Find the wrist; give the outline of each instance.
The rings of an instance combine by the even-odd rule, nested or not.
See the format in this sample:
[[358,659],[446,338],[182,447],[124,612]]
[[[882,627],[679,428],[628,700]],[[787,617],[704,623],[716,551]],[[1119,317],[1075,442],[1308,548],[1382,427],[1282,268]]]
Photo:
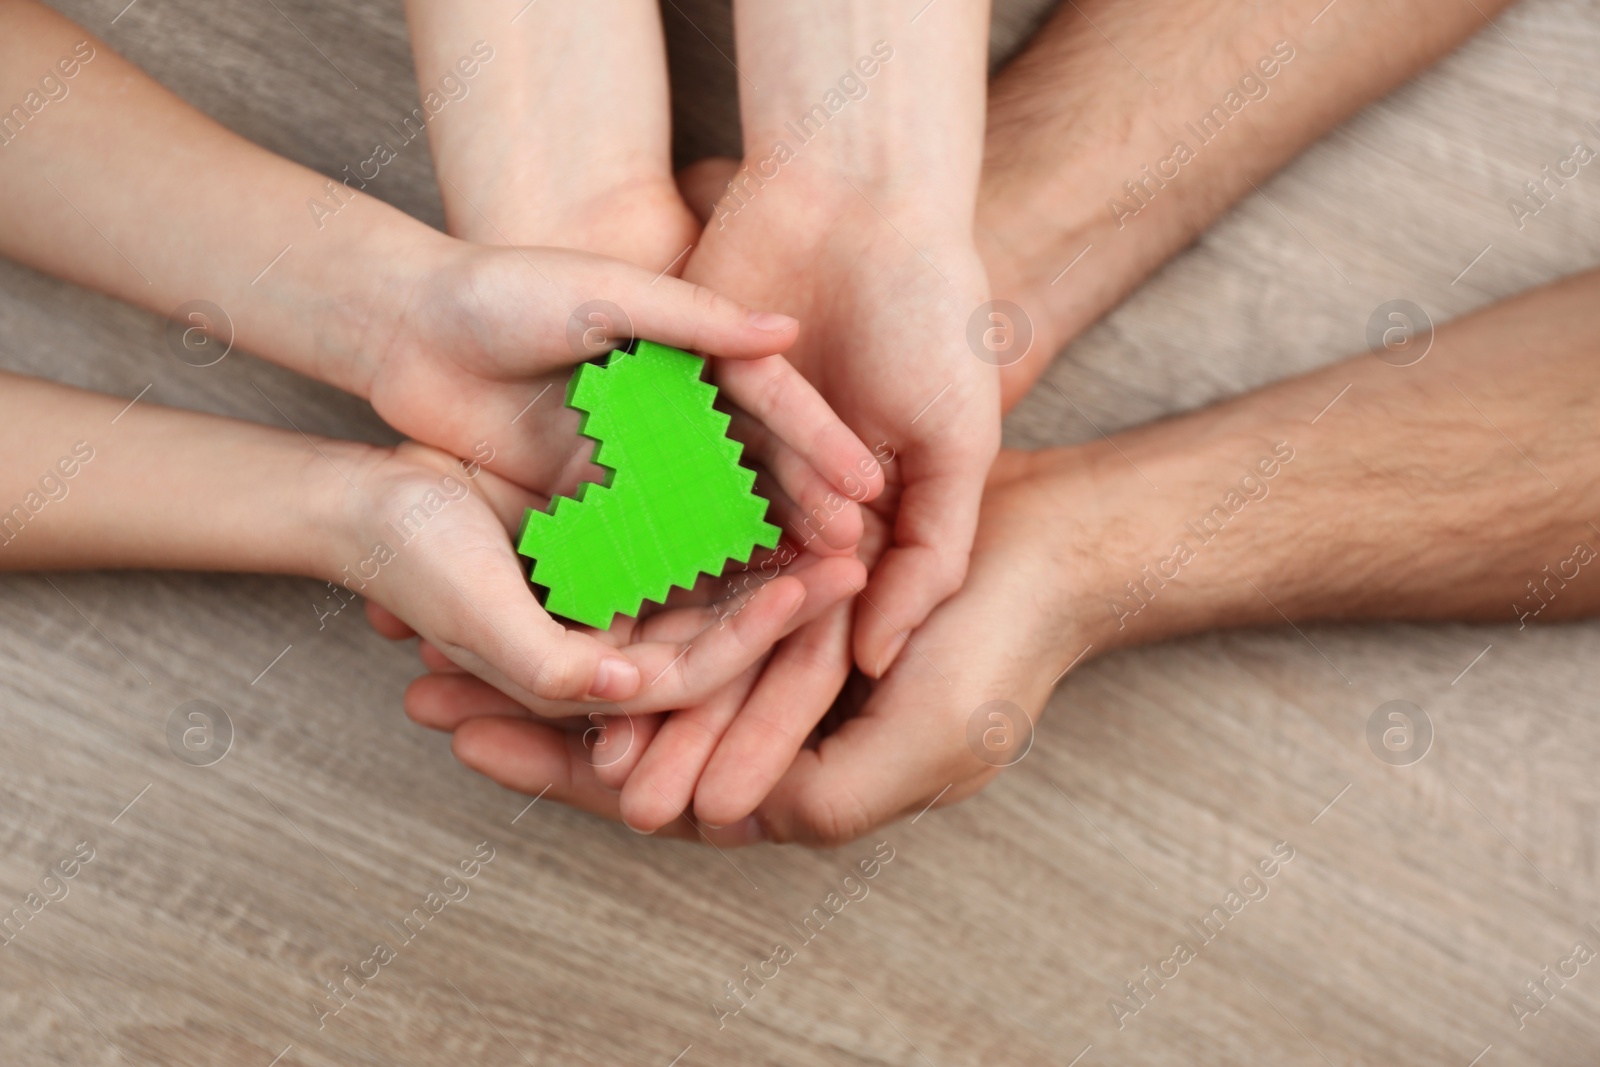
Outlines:
[[333,439],[315,439],[315,452],[304,457],[292,473],[282,507],[300,532],[287,549],[293,554],[277,569],[343,585],[358,564],[372,553],[367,517],[371,507],[370,483],[372,472],[394,453],[393,449]]
[[407,311],[415,292],[455,256],[470,246],[402,215],[385,211],[366,218],[358,217],[348,236],[320,262],[315,275],[302,280],[309,294],[303,298],[314,320],[309,375],[369,401],[374,381],[398,348],[410,321]]
[[810,176],[818,193],[837,199],[863,193],[885,212],[884,204],[926,204],[930,213],[950,213],[969,226],[982,160],[986,89],[987,4],[963,0],[918,9],[923,4],[825,0],[804,10],[740,1],[736,21],[739,53],[761,84],[760,91],[743,95],[741,114],[747,160]]
[[[1041,452],[1031,457],[1033,479],[1054,510],[1048,521],[1058,570],[1070,572],[1070,589],[1057,600],[1055,626],[1078,639],[1075,647],[1058,649],[1069,660],[1091,644],[1094,656],[1121,647],[1146,644],[1215,628],[1276,622],[1280,617],[1258,589],[1270,596],[1308,562],[1295,556],[1296,532],[1305,525],[1303,493],[1296,493],[1296,483],[1307,477],[1303,435],[1280,425],[1240,427],[1206,413],[1175,424],[1162,424],[1117,436],[1115,448],[1109,441]],[[1071,557],[1064,569],[1058,560],[1063,552]]]
[[[1080,45],[1092,32],[1079,22],[1053,23],[1028,52],[998,77],[992,91],[976,229],[998,296],[1013,300],[1028,310],[1047,357],[1126,296],[1151,272],[1194,239],[1217,215],[1307,141],[1318,117],[1305,113],[1309,63],[1275,18],[1254,21],[1241,33],[1236,9],[1226,6],[1192,12],[1193,23],[1177,33],[1218,43],[1213,47],[1174,50],[1155,90],[1122,58]],[[1122,33],[1148,50],[1166,31],[1152,27],[1142,43],[1126,25]],[[1129,19],[1153,17],[1131,9]]]

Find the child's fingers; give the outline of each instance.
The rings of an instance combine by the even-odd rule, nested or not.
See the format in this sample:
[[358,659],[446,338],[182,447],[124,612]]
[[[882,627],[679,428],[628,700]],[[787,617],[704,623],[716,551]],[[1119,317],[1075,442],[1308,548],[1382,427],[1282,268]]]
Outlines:
[[757,493],[769,499],[784,515],[781,524],[796,543],[820,552],[825,547],[851,550],[860,539],[862,528],[860,501],[867,495],[867,483],[860,479],[850,480],[850,490],[844,494],[768,427],[737,408],[731,414],[728,434],[746,446],[742,459],[757,471]]
[[482,547],[470,538],[457,544],[447,532],[425,550],[399,554],[378,590],[400,596],[410,622],[442,655],[532,708],[542,701],[615,701],[634,695],[641,683],[639,668],[626,657],[593,636],[563,627],[544,611],[533,596],[509,546]]
[[[864,564],[854,558],[805,556],[785,573],[759,576],[761,584],[746,596],[703,608],[683,608],[656,614],[639,622],[634,643],[619,649],[640,671],[643,683],[635,698],[615,702],[615,710],[635,716],[697,706],[771,650],[775,643],[860,588],[866,575]],[[530,695],[514,694],[537,718],[581,717],[599,708],[592,702],[544,700]]]
[[424,675],[412,681],[405,691],[403,704],[406,715],[420,726],[447,732],[454,731],[467,720],[484,717],[538,718],[535,713],[487,683],[470,675],[456,673]]
[[[672,649],[672,659],[663,664],[660,673],[652,674],[642,659],[638,660],[647,682],[636,697],[620,703],[628,711],[669,710],[697,705],[763,655],[780,639],[851,595],[866,572],[860,561],[847,557],[819,558],[802,571],[772,579],[737,606],[723,612],[717,624],[684,648],[655,646],[654,658]],[[804,599],[797,609],[786,607],[790,594],[783,588],[791,582],[804,586]]]
[[366,616],[373,629],[382,636],[391,640],[404,640],[416,636],[416,631],[391,611],[368,599],[364,606]]
[[619,702],[624,710],[632,713],[670,710],[696,705],[727,684],[768,651],[785,633],[790,621],[803,610],[809,597],[807,582],[795,577],[781,576],[767,583],[735,612],[720,619],[687,643],[651,642],[632,646],[626,651],[639,668],[644,682],[635,697]]
[[700,774],[694,797],[694,813],[705,823],[728,826],[751,814],[783,777],[816,724],[822,719],[842,688],[850,670],[850,605],[841,604],[787,639],[775,653],[737,718],[733,720]]
[[[493,717],[473,719],[457,728],[451,745],[455,756],[465,765],[505,787],[553,803],[560,803],[613,820],[620,820],[619,794],[604,787],[597,779],[580,735],[542,723]],[[680,819],[655,831],[660,836],[699,840],[700,834],[688,819]]]
[[763,469],[757,473],[754,491],[771,503],[767,520],[782,528],[786,539],[797,549],[820,555],[853,555],[864,529],[860,507],[824,487],[822,496],[810,507],[796,501],[774,477]]
[[418,646],[419,657],[423,663],[430,671],[444,673],[462,673],[464,668],[452,661],[431,642],[422,639]]
[[590,761],[601,784],[614,791],[622,788],[659,731],[665,716],[661,714],[610,714],[590,713],[591,726],[583,733],[590,750]]
[[735,404],[792,449],[830,485],[861,503],[874,498],[884,489],[884,474],[880,463],[855,433],[848,428],[815,388],[785,359],[774,357],[741,361],[724,360],[713,366],[713,378]]
[[662,724],[652,743],[644,750],[622,788],[621,814],[624,822],[632,828],[648,832],[667,824],[684,813],[693,799],[697,781],[729,724],[733,721],[762,672],[762,665],[758,663],[702,704],[672,713]]
[[821,559],[831,555],[853,554],[810,551],[785,536],[773,549],[755,548],[746,564],[728,570],[716,579],[704,574],[693,589],[673,588],[664,606],[634,620],[621,620],[613,625],[612,633],[617,633],[621,621],[632,621],[635,627],[629,639],[617,643],[617,648],[636,641],[673,640],[686,643],[729,611],[729,601],[745,599],[756,589],[779,574],[801,576]]
[[[624,319],[596,324],[607,340],[624,342],[636,336],[686,350],[704,352],[731,359],[761,359],[790,348],[798,337],[799,323],[788,315],[752,309],[717,292],[670,275],[658,275],[627,263],[590,257],[587,273],[577,280],[583,290],[615,302],[624,313]],[[586,339],[585,350],[593,347]]]

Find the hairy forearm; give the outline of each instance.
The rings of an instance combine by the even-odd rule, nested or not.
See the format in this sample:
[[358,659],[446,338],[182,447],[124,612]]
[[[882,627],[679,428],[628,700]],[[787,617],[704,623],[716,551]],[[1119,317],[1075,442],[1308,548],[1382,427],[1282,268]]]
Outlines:
[[224,309],[239,344],[283,364],[357,392],[368,372],[352,349],[369,324],[377,295],[402,283],[386,275],[404,247],[444,237],[361,192],[359,174],[346,185],[328,179],[249,143],[182,102],[75,24],[30,0],[13,0],[0,10],[0,108],[16,103],[0,135],[0,254],[166,315],[189,301],[206,300]]
[[493,9],[441,0],[408,0],[407,12],[421,93],[465,92],[461,106],[444,107],[427,125],[450,233],[490,244],[567,244],[578,229],[604,227],[604,213],[620,209],[614,199],[672,189],[671,143],[665,60],[659,8],[652,0],[547,0],[518,9]]
[[342,480],[334,465],[353,472],[371,449],[217,417],[163,408],[145,400],[136,403],[27,378],[0,374],[0,530],[0,570],[106,568],[161,568],[306,574],[331,578],[328,547],[334,531],[348,527]]
[[[1110,308],[1228,207],[1335,125],[1432,64],[1480,28],[1511,0],[1463,4],[1445,0],[1312,0],[1266,7],[1250,0],[1084,0],[1062,6],[1026,51],[999,74],[991,88],[985,165],[978,216],[979,241],[997,294],[1027,309],[1049,354]],[[1006,399],[1015,403],[1047,361],[1024,360],[1007,370]]]
[[1074,605],[1100,650],[1218,627],[1280,624],[1284,619],[1447,619],[1539,623],[1600,611],[1600,469],[1593,463],[1600,440],[1599,273],[1589,273],[1497,305],[1441,328],[1422,362],[1398,368],[1366,354],[1210,409],[1117,436],[1110,443],[1040,454],[1035,461],[1057,487],[1063,530],[1105,550],[1082,564],[1085,594]]
[[735,10],[746,157],[812,177],[817,187],[846,198],[861,194],[890,205],[924,204],[910,215],[931,225],[969,224],[981,162],[985,99],[985,68],[988,3],[983,0],[948,0],[925,6],[922,0],[829,0],[801,5],[770,4],[761,0],[737,0]]

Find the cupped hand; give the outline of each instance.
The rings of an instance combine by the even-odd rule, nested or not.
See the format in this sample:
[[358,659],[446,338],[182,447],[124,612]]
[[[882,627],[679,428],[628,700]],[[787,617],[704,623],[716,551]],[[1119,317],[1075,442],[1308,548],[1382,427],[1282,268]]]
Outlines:
[[[563,406],[563,384],[573,366],[637,336],[711,355],[711,379],[749,419],[765,428],[746,456],[775,473],[788,495],[807,508],[822,507],[830,490],[852,493],[857,501],[873,497],[882,483],[860,475],[873,457],[819,395],[778,353],[792,346],[798,327],[787,315],[756,311],[700,286],[601,256],[547,248],[497,248],[470,244],[434,234],[408,250],[362,340],[366,370],[364,391],[380,415],[400,432],[460,457],[470,458],[527,489],[564,494],[600,473],[587,464],[591,443],[577,434],[578,415]],[[852,502],[824,538],[837,547],[848,546],[860,530]],[[741,373],[726,374],[735,361]]]
[[526,508],[543,506],[547,501],[475,464],[462,462],[427,446],[407,442],[395,449],[371,451],[357,468],[340,473],[348,482],[346,521],[331,536],[326,569],[334,581],[367,598],[377,628],[399,637],[398,628],[421,635],[437,655],[550,718],[584,714],[595,708],[634,714],[692,705],[719,691],[765,654],[774,642],[841,601],[861,574],[861,564],[847,557],[815,557],[814,565],[766,583],[735,616],[721,620],[711,607],[691,605],[657,611],[642,621],[622,620],[609,631],[562,624],[543,610],[529,585],[510,539]]
[[[908,633],[961,584],[967,566],[984,480],[1000,442],[998,369],[978,358],[968,343],[968,325],[988,297],[985,273],[972,241],[970,219],[935,219],[838,174],[784,172],[754,189],[748,167],[724,189],[729,165],[708,160],[681,177],[692,205],[707,202],[714,191],[721,193],[703,237],[689,258],[684,277],[751,302],[797,316],[803,324],[788,358],[883,462],[889,490],[874,505],[890,526],[893,541],[878,562],[855,610],[853,646],[856,661],[868,675],[881,675],[900,653]],[[725,367],[730,384],[748,373],[744,367]]]
[[[1090,536],[1101,524],[1086,524],[1082,537],[1063,516],[1094,511],[1103,460],[1094,449],[1073,449],[1038,457],[1023,453],[1002,453],[989,479],[967,583],[911,635],[907,651],[877,683],[861,679],[779,773],[751,769],[745,758],[773,740],[763,728],[727,729],[710,740],[711,754],[694,780],[694,809],[661,822],[656,832],[688,838],[707,837],[723,847],[769,839],[835,847],[898,817],[970,797],[1019,756],[1054,684],[1069,665],[1114,643],[1092,620],[1100,606],[1093,596],[1110,572]],[[613,819],[626,815],[629,790],[616,791],[609,768],[620,756],[597,760],[578,731],[536,720],[517,702],[474,679],[437,673],[417,680],[407,694],[407,713],[421,724],[454,732],[454,751],[463,762],[509,788],[540,794]],[[836,656],[813,659],[814,678],[789,678],[790,688],[833,674]],[[648,738],[627,782],[633,787],[661,736]],[[831,611],[787,640],[826,631]],[[795,722],[779,722],[783,736],[791,736]],[[753,674],[745,674],[728,691],[735,694]]]

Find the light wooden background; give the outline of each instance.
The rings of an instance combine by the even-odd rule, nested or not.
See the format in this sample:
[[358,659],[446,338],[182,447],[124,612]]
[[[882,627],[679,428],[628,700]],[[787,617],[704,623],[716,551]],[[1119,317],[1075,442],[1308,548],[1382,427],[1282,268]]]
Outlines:
[[[545,803],[532,807],[454,764],[445,741],[405,722],[399,696],[418,665],[348,612],[317,632],[313,582],[264,578],[95,574],[0,578],[0,911],[13,907],[81,840],[97,855],[0,956],[0,1062],[85,1065],[643,1064],[1060,1064],[1163,1064],[1588,1064],[1600,1060],[1600,964],[1590,964],[1519,1032],[1507,999],[1600,922],[1595,821],[1600,807],[1600,625],[1315,627],[1307,634],[1352,684],[1291,630],[1210,636],[1094,661],[1063,684],[1030,757],[972,802],[882,831],[897,854],[872,887],[720,1033],[707,1004],[831,890],[872,841],[831,854],[768,847],[732,855],[652,840]],[[1600,170],[1586,169],[1526,231],[1515,230],[1504,199],[1600,120],[1600,4],[1534,0],[1499,19],[1442,66],[1336,131],[1269,186],[1238,209],[1065,355],[1052,375],[1103,428],[1210,401],[1359,349],[1373,307],[1406,296],[1443,318],[1600,261]],[[332,173],[415,98],[399,3],[368,0],[143,0],[110,26],[125,0],[71,0],[61,5],[192,101],[270,148]],[[174,361],[155,317],[0,264],[0,365],[116,393],[276,423],[251,380],[308,429],[378,438],[384,431],[360,404],[240,355],[204,371]],[[725,18],[711,3],[665,4],[678,60],[685,152],[728,149],[733,111]],[[1119,1032],[1105,1005],[1280,838],[1299,854],[1227,930]],[[497,851],[478,879],[319,1033],[311,1005],[410,910],[483,840]],[[1362,739],[1372,709],[1396,697],[1424,706],[1437,732],[1433,751],[1414,767],[1382,765]],[[195,698],[225,707],[238,734],[226,759],[205,769],[179,763],[164,738],[172,710]],[[1008,426],[1014,445],[1084,440],[1092,429],[1048,389],[1032,396]],[[431,222],[441,217],[425,153],[410,151],[386,169],[380,194]],[[1029,24],[1028,13],[1003,5],[999,51]]]

